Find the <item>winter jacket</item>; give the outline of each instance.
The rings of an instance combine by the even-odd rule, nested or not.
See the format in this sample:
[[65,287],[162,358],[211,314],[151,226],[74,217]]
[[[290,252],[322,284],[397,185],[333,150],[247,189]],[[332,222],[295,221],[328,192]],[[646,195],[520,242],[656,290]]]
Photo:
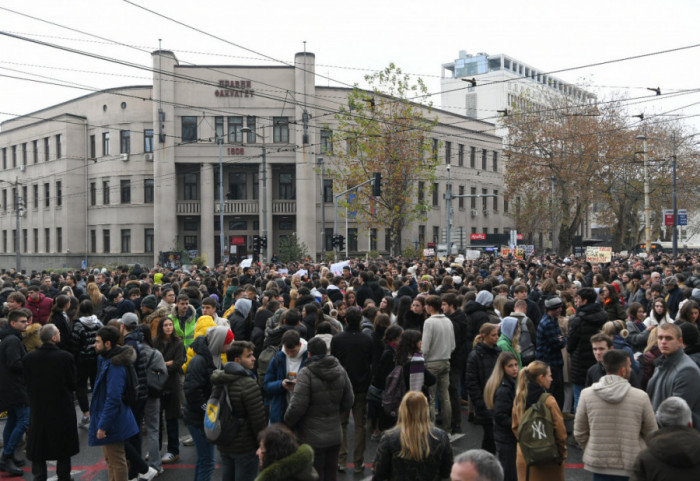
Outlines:
[[549,314],[545,314],[538,325],[537,329],[536,354],[536,359],[546,363],[550,366],[563,366],[563,356],[561,351],[567,345],[567,339],[563,334],[558,319],[552,319]]
[[468,352],[467,345],[468,341],[467,339],[468,335],[467,316],[461,309],[457,309],[454,313],[447,317],[452,321],[455,344],[455,348],[452,352],[450,359],[450,368],[451,372],[462,372],[466,369],[466,365]]
[[71,330],[68,323],[66,314],[63,312],[55,312],[51,317],[49,322],[55,325],[59,329],[61,341],[57,345],[59,348],[72,353],[71,347],[72,341],[72,337]]
[[632,387],[626,379],[616,375],[607,375],[581,392],[575,418],[574,435],[583,450],[583,460],[586,470],[594,473],[621,476],[629,476],[632,471],[634,460],[645,447],[644,439],[657,428],[654,412],[648,397],[644,391]]
[[487,381],[491,374],[501,351],[498,346],[490,347],[483,343],[478,343],[469,355],[467,363],[466,378],[466,383],[470,398],[475,407],[475,422],[481,423],[486,422],[491,422],[492,414],[486,407],[483,396],[483,391]]
[[142,352],[141,348],[144,338],[143,332],[137,330],[128,333],[124,337],[124,344],[132,347],[137,352],[137,358],[134,364],[135,370],[138,377],[138,393],[137,400],[142,401],[148,399],[147,370],[147,364],[148,360]]
[[[206,336],[208,330],[213,327],[217,327],[217,324],[211,316],[202,316],[197,319],[195,327],[194,336],[195,341],[199,336]],[[183,373],[186,373],[190,362],[196,353],[191,346],[186,348],[186,354],[184,363],[182,366]],[[221,354],[222,365],[228,361],[225,353]]]
[[202,428],[207,402],[210,396],[212,388],[210,380],[211,375],[215,369],[215,365],[213,361],[213,357],[208,345],[207,336],[199,336],[192,344],[192,348],[195,353],[195,355],[190,362],[189,367],[185,376],[184,384],[185,406],[183,418],[186,425],[191,425],[197,427]]
[[614,302],[610,301],[610,302],[604,304],[603,306],[606,313],[609,321],[618,320],[622,320],[624,321],[627,317],[627,315],[624,308],[620,302]]
[[449,478],[453,461],[453,455],[449,437],[446,432],[436,427],[431,426],[428,438],[430,453],[429,458],[418,461],[409,460],[399,456],[401,450],[400,433],[400,428],[394,428],[384,433],[378,445],[374,467],[375,474],[372,480],[381,481],[387,480],[394,481],[438,481],[442,479]]
[[486,307],[474,301],[468,301],[464,308],[465,313],[467,317],[467,334],[468,350],[473,343],[481,327],[485,323],[490,322],[489,316]]
[[635,373],[640,373],[640,366],[639,362],[635,358],[634,353],[632,349],[627,342],[621,335],[617,334],[613,339],[613,348],[617,350],[623,350],[629,354],[631,362],[631,366]]
[[425,314],[415,314],[412,310],[408,310],[404,315],[403,319],[398,321],[405,330],[410,329],[417,330],[421,332],[423,331],[423,327],[425,320]]
[[151,335],[152,339],[156,339],[158,332],[158,326],[163,317],[167,316],[171,313],[170,309],[163,306],[164,307],[157,307],[155,311],[149,314],[143,319],[143,323],[149,325],[151,330]]
[[649,335],[649,331],[646,330],[646,326],[642,322],[638,324],[632,320],[628,320],[626,323],[628,334],[627,341],[635,353],[636,352],[643,352],[647,343]]
[[319,477],[313,466],[314,460],[314,452],[312,447],[307,444],[302,444],[295,453],[274,462],[261,471],[255,481],[317,481]]
[[184,345],[181,339],[172,339],[166,343],[157,343],[156,348],[163,356],[164,362],[173,361],[172,365],[167,366],[168,377],[163,391],[164,395],[160,405],[165,412],[165,416],[167,420],[180,418],[181,412],[181,404],[179,394],[183,388],[181,376],[182,372]]
[[342,439],[341,414],[347,412],[352,408],[354,401],[353,387],[347,374],[337,359],[332,356],[313,356],[307,361],[304,369],[299,372],[296,385],[284,417],[285,424],[295,431],[299,439],[315,448],[326,448],[339,445]]
[[435,314],[426,319],[422,335],[422,352],[427,363],[438,361],[446,361],[450,360],[452,353],[455,349],[456,345],[453,325],[450,319],[442,314]]
[[[88,441],[90,446],[99,446],[120,443],[137,434],[139,430],[130,407],[125,404],[122,397],[126,388],[127,376],[127,366],[134,363],[136,359],[136,352],[129,346],[115,347],[98,358],[97,377],[93,389],[90,407],[91,421],[89,427]],[[106,437],[102,439],[97,438],[98,429],[106,431]]]
[[641,452],[635,461],[630,481],[669,481],[696,480],[700,479],[700,433],[696,430],[686,426],[670,426],[661,428],[650,435],[647,440],[647,448]]
[[683,291],[680,287],[676,286],[676,287],[668,291],[666,302],[668,307],[668,312],[671,318],[675,319],[678,313],[680,304],[684,298]]
[[174,322],[175,333],[183,340],[185,347],[189,347],[194,341],[195,325],[197,321],[197,314],[195,308],[191,305],[188,306],[187,314],[182,319],[178,315],[176,303],[172,308],[169,318]]
[[660,357],[656,364],[656,368],[653,376],[648,383],[647,390],[655,411],[663,401],[670,396],[677,396],[683,398],[688,404],[692,412],[692,420],[694,428],[700,430],[700,391],[698,387],[700,383],[700,369],[690,357],[685,354],[681,348],[671,355]]
[[[595,383],[599,382],[601,378],[605,376],[606,374],[605,370],[601,362],[597,362],[588,370],[586,378],[585,387],[590,387]],[[642,387],[642,377],[641,373],[636,373],[633,369],[630,373],[630,376],[628,380],[631,386],[638,389],[644,390]]]
[[651,349],[643,354],[641,358],[642,384],[642,389],[646,390],[649,381],[653,375],[655,368],[655,363],[657,359],[662,355],[658,347],[658,344],[654,344]]
[[219,451],[225,454],[232,455],[255,452],[258,447],[258,433],[267,426],[267,418],[263,402],[262,394],[254,373],[246,369],[241,365],[235,362],[227,362],[222,370],[215,370],[211,376],[212,386],[225,385],[228,391],[233,413],[243,420],[240,430],[233,443],[225,446],[219,445]]
[[389,344],[386,344],[384,350],[377,363],[372,365],[372,370],[373,372],[371,385],[382,391],[385,389],[386,378],[389,375],[396,365],[394,355],[395,357],[395,347]]
[[94,315],[82,317],[73,322],[72,329],[72,342],[77,363],[86,362],[84,363],[94,362],[98,359],[94,348],[97,332],[103,325],[101,321]]
[[22,360],[27,353],[22,341],[22,334],[8,324],[0,330],[0,412],[4,411],[10,408],[30,405],[26,386],[23,375],[23,367]]
[[603,326],[608,320],[608,316],[600,304],[594,303],[589,303],[580,307],[575,315],[569,322],[569,333],[567,343],[567,349],[571,356],[570,380],[575,384],[584,385],[587,371],[590,367],[596,363],[593,353],[590,338],[601,330]]
[[50,316],[53,303],[53,299],[46,297],[43,293],[39,293],[39,300],[34,301],[29,297],[27,297],[25,307],[31,311],[33,315],[33,322],[43,325],[47,323]]
[[514,379],[506,375],[501,382],[495,393],[493,414],[494,420],[494,438],[497,443],[504,444],[515,445],[517,440],[512,431],[512,410],[515,397],[516,387]]
[[371,368],[373,344],[373,340],[364,335],[360,330],[354,329],[349,329],[333,337],[331,341],[331,355],[337,358],[350,380],[353,388],[353,393],[357,394],[366,393],[369,387],[372,373]]
[[30,402],[30,421],[27,442],[27,457],[32,460],[59,459],[71,457],[79,452],[79,442],[76,413],[73,397],[77,382],[74,356],[49,342],[23,358],[24,371]]
[[[265,402],[269,407],[269,419],[271,424],[283,422],[284,416],[287,409],[288,401],[287,390],[282,387],[282,383],[287,377],[287,356],[283,347],[272,360],[268,366],[263,383],[263,390],[265,397]],[[302,341],[302,348],[297,356],[301,356],[301,363],[300,372],[304,367],[308,358],[306,351],[306,341]]]

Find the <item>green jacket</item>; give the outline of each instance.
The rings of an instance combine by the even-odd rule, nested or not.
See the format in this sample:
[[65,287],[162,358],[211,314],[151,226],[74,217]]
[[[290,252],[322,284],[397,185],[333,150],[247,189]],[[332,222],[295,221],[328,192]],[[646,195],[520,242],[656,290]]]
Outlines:
[[497,346],[500,348],[502,352],[509,352],[515,355],[517,358],[519,366],[519,369],[522,369],[522,361],[520,353],[515,351],[511,340],[507,338],[504,334],[501,334],[499,339],[497,342]]
[[183,341],[185,348],[189,347],[194,340],[195,332],[195,328],[197,317],[196,311],[192,305],[188,306],[188,313],[186,317],[182,319],[179,318],[177,314],[177,306],[173,304],[172,312],[168,317],[173,321],[175,332]]

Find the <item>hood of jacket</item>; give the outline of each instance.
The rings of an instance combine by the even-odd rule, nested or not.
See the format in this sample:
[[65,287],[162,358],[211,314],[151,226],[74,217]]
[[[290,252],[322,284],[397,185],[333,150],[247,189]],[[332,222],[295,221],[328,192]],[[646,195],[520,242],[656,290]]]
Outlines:
[[468,301],[464,308],[465,314],[470,315],[478,311],[482,311],[486,312],[486,306],[482,305],[479,303],[475,301]]
[[613,404],[617,404],[623,401],[631,386],[628,380],[622,377],[615,375],[605,375],[597,382],[592,385],[592,389],[599,397],[605,401]]
[[313,448],[307,444],[302,444],[295,453],[274,462],[262,470],[255,481],[276,481],[286,479],[305,480],[317,480],[318,476],[316,472],[313,468],[314,453]]
[[337,358],[327,355],[326,355],[318,359],[310,359],[305,365],[305,369],[308,369],[315,375],[325,382],[330,382],[342,376],[343,369],[340,364]]
[[22,337],[22,334],[18,331],[11,327],[8,321],[8,323],[4,328],[0,329],[0,340],[4,339],[11,336],[17,336],[21,341]]
[[195,338],[190,347],[191,347],[195,354],[203,356],[209,359],[213,364],[212,356],[207,339],[206,335]]
[[227,362],[223,367],[223,369],[218,369],[213,372],[211,376],[211,383],[214,385],[222,385],[229,384],[241,377],[250,377],[255,379],[255,376],[253,372],[244,368],[243,366],[236,362]]
[[93,313],[93,315],[82,317],[79,318],[79,321],[83,324],[88,327],[92,327],[97,326],[97,325],[102,326],[102,324],[100,320]]
[[651,434],[647,440],[647,447],[655,456],[665,464],[686,469],[690,468],[700,463],[700,432],[692,428],[684,426],[672,426],[662,428]]
[[235,302],[235,310],[234,312],[239,314],[243,319],[246,319],[252,307],[252,303],[249,299],[241,298]]
[[208,330],[213,327],[216,327],[217,325],[213,318],[205,315],[206,316],[200,316],[197,320],[195,327],[194,337],[195,339],[201,336],[206,335]]
[[135,350],[130,346],[120,346],[114,348],[110,350],[107,357],[113,365],[127,366],[134,363],[137,358],[137,354]]
[[215,326],[207,331],[206,336],[208,346],[208,349],[215,361],[215,365],[220,368],[221,361],[220,357],[222,353],[227,335],[230,331],[227,327],[221,326]]
[[488,291],[484,290],[482,290],[477,294],[476,298],[476,302],[486,307],[492,305],[494,297],[493,294]]
[[513,341],[513,335],[519,323],[518,319],[514,317],[508,316],[503,319],[501,323],[501,333],[510,340]]

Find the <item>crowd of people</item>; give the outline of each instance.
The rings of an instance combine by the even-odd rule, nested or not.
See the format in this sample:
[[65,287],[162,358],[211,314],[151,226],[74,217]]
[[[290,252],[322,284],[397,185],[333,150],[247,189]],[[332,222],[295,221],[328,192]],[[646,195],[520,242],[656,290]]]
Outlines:
[[[127,267],[66,272],[4,272],[0,278],[0,409],[6,417],[0,470],[19,477],[25,462],[19,448],[26,433],[26,454],[36,481],[47,480],[47,460],[57,460],[57,481],[70,481],[71,457],[79,452],[78,429],[87,429],[90,446],[101,446],[111,481],[151,480],[179,458],[182,444],[193,446],[196,452],[195,481],[211,481],[219,452],[222,480],[333,479],[348,468],[360,475],[370,464],[375,480],[466,480],[479,471],[484,479],[563,480],[569,434],[583,451],[584,466],[597,480],[700,479],[700,256],[681,258],[627,256],[602,265],[571,257],[450,259],[445,261],[396,259],[352,260],[328,266],[309,262],[187,269]],[[238,427],[235,436],[213,442],[208,437],[209,399],[218,387],[225,389]],[[554,453],[548,462],[532,462],[526,424],[534,411],[548,413]],[[451,436],[462,432],[462,410],[468,409],[468,420],[483,428],[481,449],[452,458]],[[364,460],[367,441],[378,442],[376,459]],[[354,427],[353,444],[347,445],[351,415]]]

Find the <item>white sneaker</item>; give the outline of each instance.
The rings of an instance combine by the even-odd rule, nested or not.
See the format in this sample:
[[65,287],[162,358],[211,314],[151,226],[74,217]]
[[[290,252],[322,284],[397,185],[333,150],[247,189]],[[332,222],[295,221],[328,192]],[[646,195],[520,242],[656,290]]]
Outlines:
[[138,476],[139,481],[150,481],[159,474],[158,471],[154,468],[149,466],[147,473],[141,474]]

